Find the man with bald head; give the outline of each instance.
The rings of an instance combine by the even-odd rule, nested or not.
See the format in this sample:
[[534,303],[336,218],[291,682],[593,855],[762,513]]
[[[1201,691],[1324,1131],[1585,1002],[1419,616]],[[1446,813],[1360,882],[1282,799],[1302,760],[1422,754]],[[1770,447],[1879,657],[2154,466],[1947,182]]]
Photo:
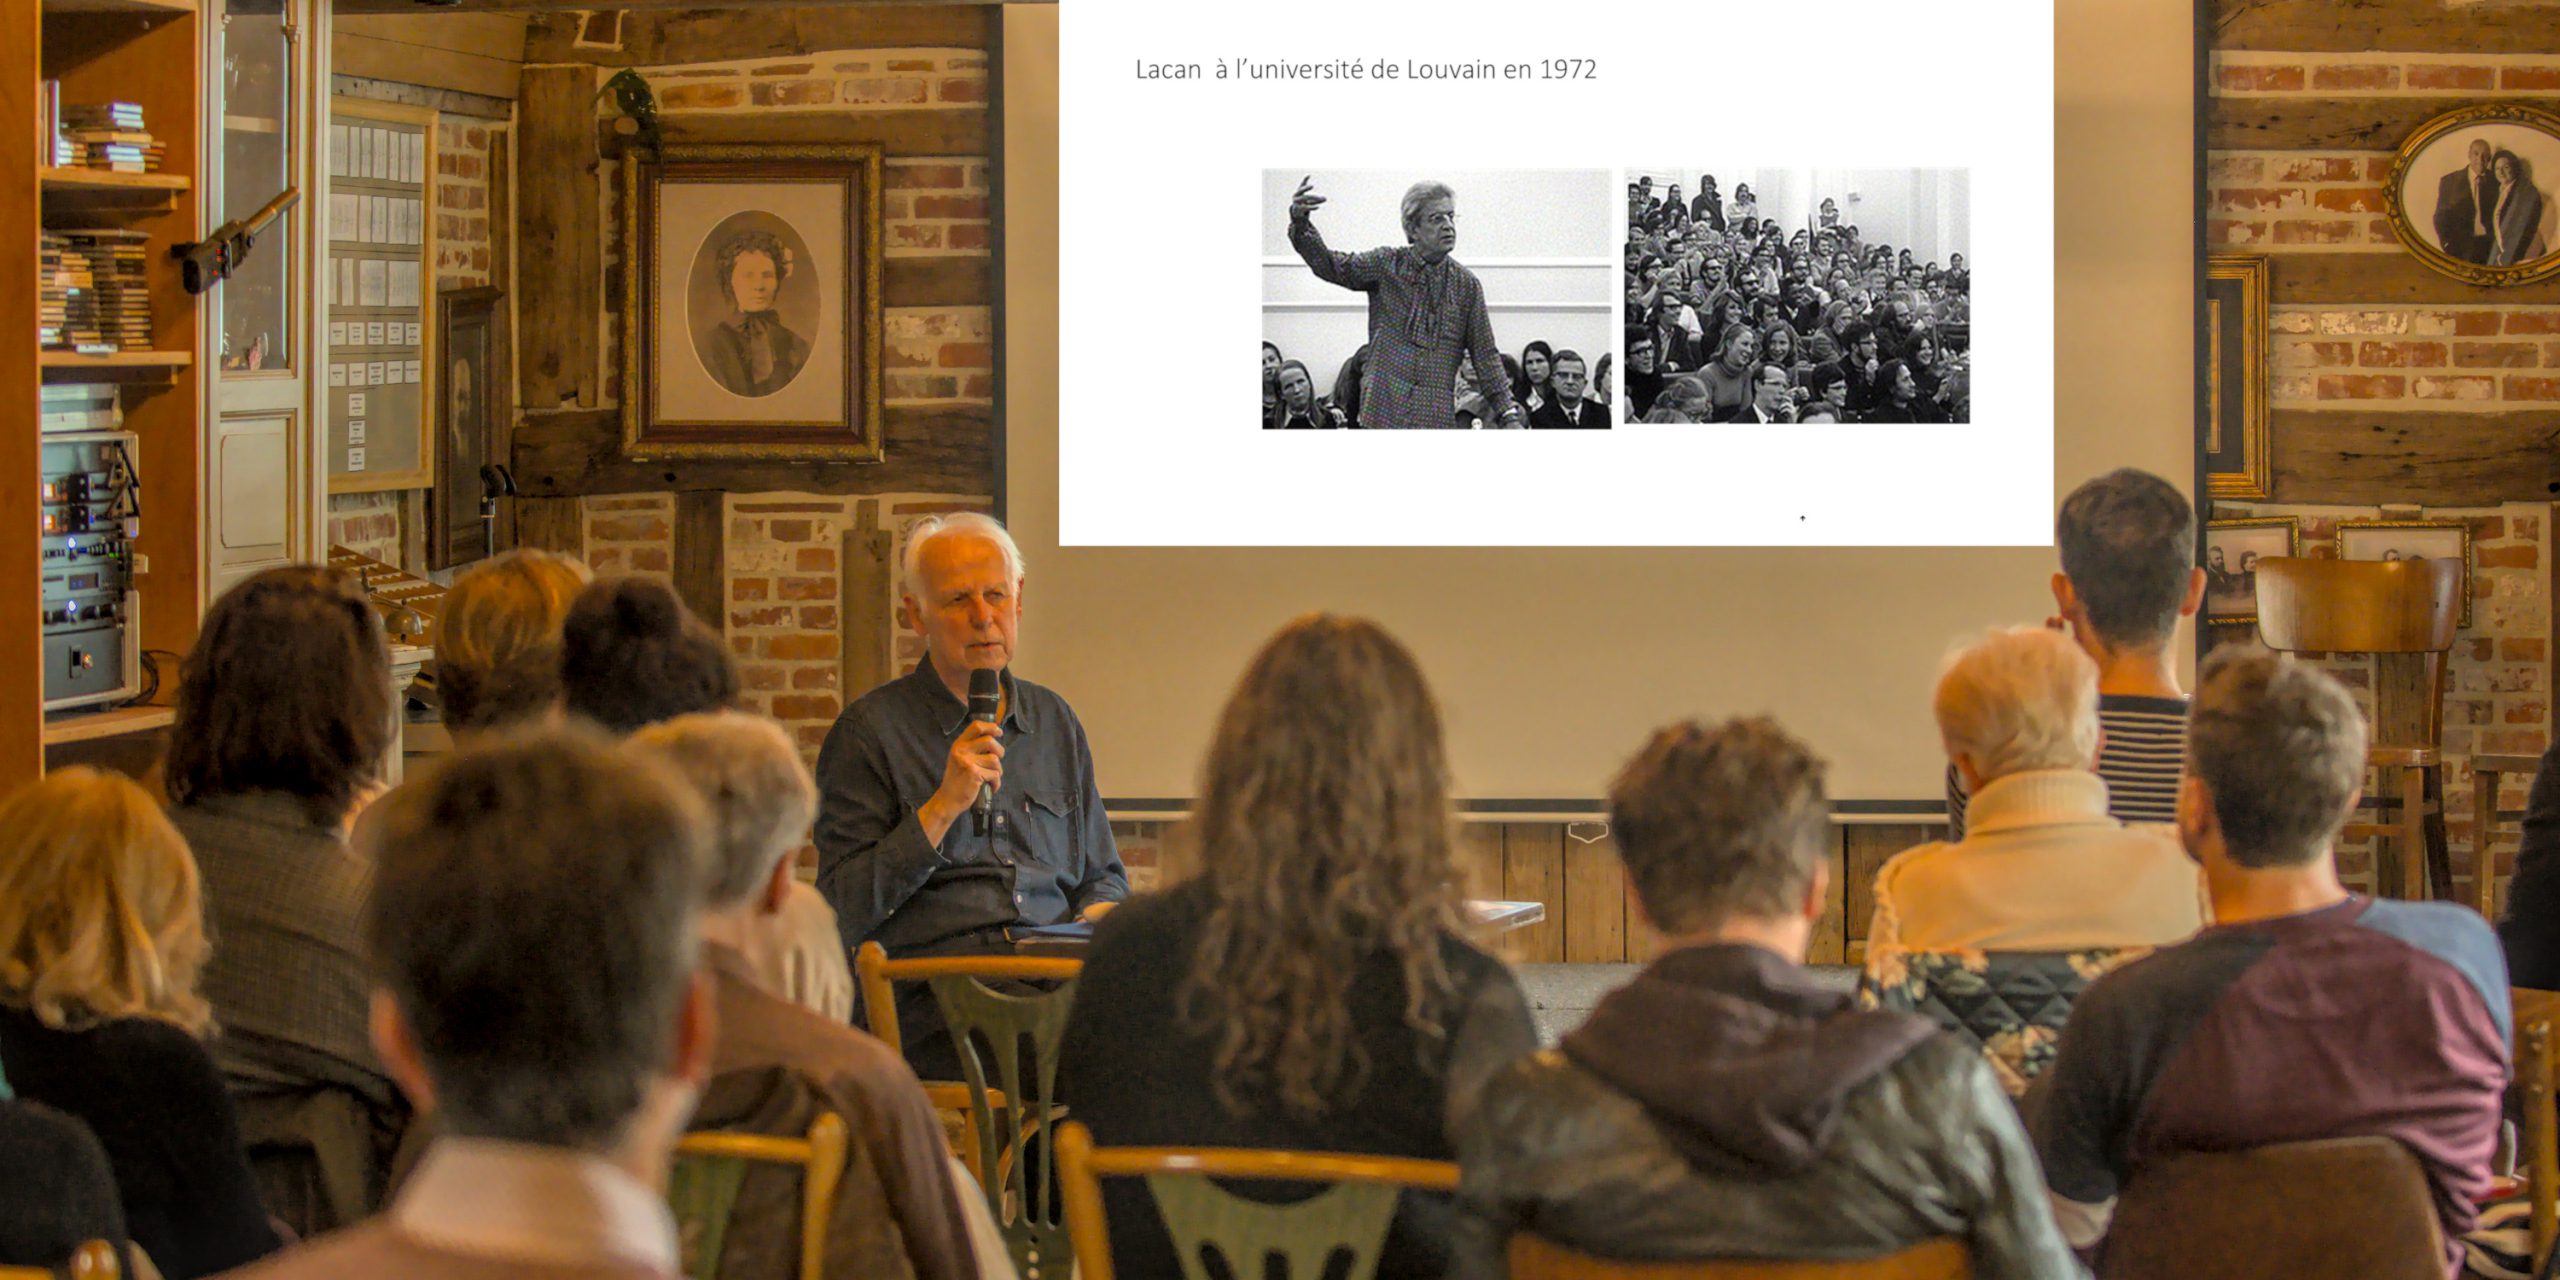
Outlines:
[[2465,166],[2441,177],[2433,225],[2443,251],[2458,260],[2487,264],[2496,240],[2493,225],[2498,186],[2491,170],[2492,147],[2486,139],[2476,138],[2469,144]]
[[[877,940],[893,956],[1010,953],[1016,929],[1094,918],[1127,895],[1127,881],[1099,795],[1087,739],[1075,714],[1060,696],[1009,671],[1018,637],[1024,577],[1021,555],[1001,523],[966,513],[922,521],[911,531],[903,563],[901,616],[926,642],[927,653],[910,674],[871,691],[842,711],[817,760],[819,887],[836,911],[846,947]],[[926,1079],[958,1079],[958,1064],[927,987],[917,982],[899,995],[908,1059]],[[972,674],[977,669],[1002,672],[996,721],[972,721],[966,704]],[[992,811],[981,825],[972,809],[982,786],[993,788]]]

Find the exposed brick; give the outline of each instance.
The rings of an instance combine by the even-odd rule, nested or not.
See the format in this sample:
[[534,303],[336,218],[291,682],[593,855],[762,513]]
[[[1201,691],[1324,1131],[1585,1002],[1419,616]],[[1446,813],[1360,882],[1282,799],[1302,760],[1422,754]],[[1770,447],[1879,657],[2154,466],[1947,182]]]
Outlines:
[[2353,157],[2304,157],[2279,158],[2270,172],[2270,181],[2278,183],[2328,183],[2357,181],[2363,167]]
[[814,63],[795,63],[778,64],[754,69],[750,74],[755,77],[784,77],[807,76],[815,70]]
[[770,598],[772,583],[770,578],[734,578],[731,583],[731,596],[733,601],[744,602],[765,600]]
[[886,345],[886,368],[931,368],[934,364],[932,351],[904,342],[891,342]]
[[2516,515],[2511,519],[2512,536],[2527,540],[2538,540],[2540,536],[2541,521],[2539,517],[2527,515]]
[[2500,317],[2495,311],[2421,311],[2411,316],[2411,332],[2428,336],[2490,336],[2499,333]]
[[2341,341],[2287,342],[2279,345],[2275,354],[2275,364],[2282,368],[2309,368],[2352,365],[2355,360],[2355,344]]
[[832,723],[828,724],[805,724],[795,727],[793,731],[794,736],[805,753],[815,753],[822,748],[832,729]]
[[2501,70],[2501,88],[2508,90],[2560,90],[2560,65],[2542,65],[2538,66],[2506,66]]
[[2264,158],[2256,156],[2217,154],[2209,159],[2207,173],[2208,186],[2229,183],[2256,183],[2264,180],[2266,162]]
[[668,548],[656,546],[643,546],[632,549],[630,556],[630,565],[635,571],[651,573],[672,573],[671,554]]
[[794,569],[804,573],[831,573],[837,568],[837,554],[834,549],[822,547],[799,548],[794,555]]
[[739,665],[743,685],[750,690],[770,692],[786,688],[788,668],[770,663],[743,663]]
[[777,580],[778,598],[789,601],[824,601],[836,599],[838,593],[835,581],[831,578],[815,577],[787,577]]
[[2424,89],[2473,91],[2494,89],[2498,75],[2494,67],[2463,65],[2434,65],[2420,64],[2409,67],[2406,79],[2407,86],[2414,90]]
[[922,218],[957,219],[985,219],[988,215],[987,202],[984,196],[968,195],[919,196],[914,200],[915,216]]
[[2544,749],[2543,734],[2530,730],[2493,730],[2480,733],[2477,740],[2481,752],[2491,754],[2539,755]]
[[654,517],[605,517],[591,520],[589,524],[589,536],[597,541],[636,542],[663,540],[671,537],[671,528],[666,520]]
[[2312,206],[2323,211],[2353,213],[2383,213],[2387,211],[2387,197],[2382,188],[2358,187],[2354,188],[2329,188],[2312,193]]
[[937,65],[933,60],[893,59],[888,62],[885,69],[892,72],[915,71],[934,71],[938,69]]
[[986,81],[981,77],[955,77],[941,80],[937,87],[936,95],[939,101],[957,103],[985,103],[987,96]]
[[2386,64],[2347,64],[2312,68],[2311,87],[2316,90],[2354,91],[2386,90],[2397,88],[2400,82],[2399,68]]
[[2511,376],[2504,379],[2504,398],[2511,400],[2532,400],[2539,401],[2560,400],[2560,378]]
[[793,621],[794,613],[789,606],[769,606],[751,610],[735,610],[731,612],[729,624],[732,628],[766,628],[785,625]]
[[2560,334],[2560,310],[2522,311],[2509,313],[2506,317],[2505,331],[2511,334]]
[[2499,641],[2500,656],[2504,661],[2538,663],[2549,661],[2549,641],[2542,638],[2504,638]]
[[2412,397],[2421,400],[2494,400],[2496,393],[2495,379],[2487,377],[2458,376],[2422,376],[2415,379],[2411,388]]
[[738,657],[752,656],[755,652],[757,643],[755,636],[742,634],[728,637],[731,652]]
[[989,245],[989,232],[984,224],[963,224],[951,225],[947,239],[949,249],[986,249]]
[[928,92],[926,82],[915,78],[866,78],[847,79],[840,85],[842,101],[854,104],[881,105],[920,104],[926,102]]
[[2538,549],[2530,544],[2495,548],[2474,548],[2474,564],[2480,569],[2505,568],[2531,569],[2538,566]]
[[668,87],[657,95],[662,108],[677,110],[706,110],[736,108],[745,104],[745,95],[739,86],[732,84],[703,84],[699,85],[679,85]]
[[791,676],[791,688],[803,690],[834,690],[837,686],[837,670],[829,666],[815,666],[794,669]]
[[2268,232],[2265,223],[2223,218],[2215,218],[2208,221],[2208,238],[2213,243],[2227,245],[2247,245],[2261,243],[2266,239]]
[[2265,188],[2227,188],[2213,192],[2213,208],[2219,212],[2253,213],[2302,208],[2305,204],[2306,191],[2297,187],[2269,187]]
[[797,633],[762,638],[760,644],[768,656],[775,659],[801,661],[830,660],[839,656],[840,648],[838,637],[830,633]]
[[993,353],[991,344],[982,342],[946,343],[938,351],[938,363],[944,368],[967,369],[991,368],[993,364]]
[[2447,362],[2447,349],[2443,344],[2426,342],[2382,342],[2366,341],[2358,347],[2358,364],[2369,367],[2441,367]]
[[830,80],[811,79],[779,82],[758,82],[751,86],[752,101],[759,106],[782,107],[801,107],[833,104],[836,98],[835,84]]
[[838,713],[841,705],[838,699],[830,695],[808,694],[792,694],[773,697],[771,714],[774,718],[784,720],[832,720]]
[[807,629],[824,631],[836,629],[839,624],[837,607],[833,605],[802,605],[799,610],[799,625]]
[[2345,221],[2317,221],[2286,218],[2272,223],[2272,241],[2278,244],[2338,244],[2350,242],[2358,238],[2359,223]]
[[2534,343],[2504,343],[2464,342],[2453,345],[2453,363],[2459,367],[2481,368],[2494,367],[2536,367],[2540,362],[2540,348]]
[[2317,394],[2319,399],[2400,399],[2406,392],[2407,379],[2397,375],[2328,375],[2317,379]]
[[2477,726],[2492,723],[2494,707],[2490,701],[2483,699],[2449,699],[2444,703],[2447,722]]
[[2474,543],[2500,541],[2506,537],[2506,524],[2504,516],[2471,516],[2464,519]]
[[814,525],[812,521],[803,519],[789,520],[773,520],[768,526],[768,535],[776,542],[801,543],[811,541],[814,535]]
[[964,167],[956,164],[890,164],[885,173],[885,186],[890,189],[945,189],[958,188],[964,185]]
[[959,398],[974,400],[991,400],[993,396],[994,380],[992,375],[972,375],[963,380]]
[[893,224],[889,229],[891,248],[940,248],[943,244],[943,229],[936,225],[911,223]]
[[2304,90],[2307,80],[2305,68],[2298,65],[2274,65],[2270,66],[2224,66],[2217,69],[2217,87],[2224,92],[2279,92]]
[[957,382],[950,377],[895,373],[884,374],[886,397],[890,399],[911,400],[944,400],[957,398]]
[[2548,713],[2547,703],[2539,701],[2518,701],[2507,708],[2502,718],[2505,723],[2536,725],[2542,724]]

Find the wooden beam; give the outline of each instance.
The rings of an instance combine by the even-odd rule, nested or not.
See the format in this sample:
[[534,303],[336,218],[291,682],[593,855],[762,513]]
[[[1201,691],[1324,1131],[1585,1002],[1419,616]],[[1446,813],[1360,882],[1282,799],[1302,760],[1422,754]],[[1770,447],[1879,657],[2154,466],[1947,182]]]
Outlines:
[[2524,286],[2491,289],[2472,285],[2431,269],[2408,252],[2396,251],[2373,253],[2270,253],[2270,298],[2277,304],[2354,304],[2372,306],[2415,304],[2455,304],[2505,306],[2560,304],[2560,278]]
[[[669,144],[878,144],[889,158],[904,156],[982,156],[988,153],[988,114],[982,106],[961,108],[864,112],[814,111],[750,111],[731,114],[672,114],[660,116],[662,139]],[[592,132],[599,151],[619,156],[631,139],[616,128],[616,118],[597,118]]]
[[[618,4],[604,5],[592,0],[454,0],[449,4],[430,4],[423,0],[333,0],[333,12],[340,16],[372,14],[421,14],[431,16],[503,13],[512,14],[570,13],[607,8],[635,11],[694,10],[750,10],[771,6],[775,0],[621,0]],[[806,10],[839,7],[870,9],[916,7],[908,0],[798,0],[792,7]],[[1008,3],[1054,3],[1058,0],[945,0],[954,7]]]
[[2426,121],[2457,108],[2477,104],[2479,97],[2314,98],[2215,98],[2208,107],[2208,149],[2218,151],[2344,150],[2392,153]]
[[927,258],[887,258],[884,262],[883,299],[886,307],[985,306],[993,303],[995,291],[991,256],[939,256]]
[[2560,484],[2560,417],[2549,413],[2376,412],[2368,408],[2332,410],[2280,410],[2273,413],[2270,428],[2274,477],[2270,502],[2357,505],[2412,503],[2433,506],[2487,506],[2509,501],[2548,502]]
[[1560,963],[1564,961],[1565,902],[1564,841],[1560,827],[1544,823],[1503,823],[1504,858],[1503,899],[1540,902],[1547,909],[1543,921],[1514,931],[1508,938],[1518,963]]
[[726,588],[724,577],[726,518],[724,493],[696,490],[677,493],[673,531],[673,587],[694,614],[725,634],[727,613]]
[[332,75],[332,95],[418,107],[439,112],[500,121],[508,120],[513,114],[513,101],[518,85],[512,74],[502,97],[354,75],[336,74]]
[[671,491],[718,490],[744,493],[786,491],[836,495],[894,492],[971,493],[984,491],[993,469],[993,414],[987,405],[941,408],[892,407],[884,413],[885,461],[880,463],[731,460],[635,461],[623,455],[619,408],[524,414],[515,425],[512,467],[520,487],[526,495],[559,496]]
[[679,6],[624,6],[617,43],[609,47],[577,43],[583,19],[571,11],[536,18],[528,32],[528,62],[581,61],[606,66],[656,66],[806,55],[821,51],[933,47],[980,49],[987,47],[987,26],[981,6],[965,4],[872,4],[817,6],[754,4],[723,7],[687,3]]
[[517,63],[524,62],[526,18],[493,13],[433,13],[413,8],[408,14],[393,16],[342,15],[332,24],[332,36],[357,36],[432,49],[444,50]]
[[2553,46],[2553,17],[2548,7],[2518,6],[2419,4],[2404,0],[2217,0],[2213,44],[2217,50],[2362,53],[2377,50],[2478,54],[2549,53]]
[[537,497],[527,496],[507,500],[514,511],[516,527],[516,546],[546,550],[583,559],[586,551],[582,505],[577,497]]
[[347,75],[398,81],[504,99],[515,95],[523,48],[522,19],[493,16],[464,18],[375,17],[352,18],[338,24],[332,32],[331,51],[333,71]]
[[857,502],[857,524],[843,534],[841,551],[840,648],[840,693],[847,703],[893,678],[896,619],[893,553],[894,535],[880,527],[878,501]]
[[597,405],[600,360],[597,315],[602,302],[600,207],[594,105],[598,73],[590,66],[524,67],[519,98],[518,167],[542,178],[522,185],[518,193],[517,243],[544,246],[518,265],[519,403],[526,412],[547,412],[573,401],[582,408]]

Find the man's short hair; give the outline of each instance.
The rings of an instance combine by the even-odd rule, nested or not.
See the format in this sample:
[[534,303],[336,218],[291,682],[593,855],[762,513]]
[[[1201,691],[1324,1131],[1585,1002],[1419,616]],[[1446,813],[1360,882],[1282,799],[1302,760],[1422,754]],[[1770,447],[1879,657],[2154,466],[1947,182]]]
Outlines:
[[1555,350],[1550,357],[1551,375],[1554,367],[1569,361],[1583,366],[1587,375],[1589,365],[1577,351],[1570,349]]
[[1415,183],[1406,190],[1401,200],[1400,211],[1400,222],[1407,235],[1411,237],[1417,225],[1421,210],[1428,202],[1437,199],[1454,200],[1454,192],[1447,184],[1436,180],[1425,180]]
[[905,594],[923,602],[926,595],[923,561],[924,549],[929,542],[945,536],[966,536],[983,538],[997,547],[1013,584],[1018,588],[1024,578],[1025,566],[1020,550],[1005,527],[992,517],[974,511],[924,517],[911,527],[902,560],[901,588]]
[[1839,365],[1832,363],[1825,363],[1817,366],[1808,373],[1805,382],[1808,390],[1816,400],[1824,397],[1830,387],[1845,383],[1847,377]]
[[1861,342],[1876,337],[1874,326],[1863,319],[1852,322],[1841,330],[1840,341],[1843,348],[1853,348]]
[[2301,866],[2327,853],[2359,790],[2366,763],[2367,727],[2350,694],[2333,678],[2291,657],[2245,646],[2229,646],[2215,652],[2204,665],[2189,716],[2187,768],[2206,786],[2231,860],[2246,868]]
[[622,755],[588,728],[519,730],[458,754],[372,805],[358,825],[354,843],[374,870],[364,929],[376,974],[410,1029],[436,1091],[439,1122],[449,1134],[590,1151],[606,1150],[619,1141],[668,1060],[696,957],[695,926],[710,833],[702,801],[663,765]]
[[2064,633],[2038,625],[1996,631],[1950,658],[1936,686],[1932,708],[1949,752],[1969,754],[1986,781],[2029,770],[2089,769],[2099,748],[2098,671],[2095,662]]
[[704,905],[711,911],[726,911],[747,901],[772,873],[776,865],[807,838],[818,806],[815,785],[795,743],[780,725],[764,717],[737,711],[686,715],[639,729],[626,742],[627,751],[661,760],[693,785],[708,805],[716,840],[705,888]]
[[2100,638],[2115,648],[2149,648],[2165,642],[2174,631],[2195,561],[2194,512],[2185,496],[2159,475],[2124,467],[2084,483],[2066,498],[2057,517],[2056,536],[2062,566]]
[[564,624],[561,645],[561,680],[565,709],[619,735],[648,724],[686,714],[715,710],[735,703],[739,690],[737,671],[721,636],[692,614],[668,584],[656,578],[635,575],[599,580],[578,593]]
[[1829,831],[1824,761],[1767,717],[1729,720],[1712,728],[1692,719],[1663,729],[1619,773],[1609,790],[1611,822],[1622,860],[1649,917],[1666,933],[1695,932],[1736,918],[1778,918],[1795,912],[1815,875]]
[[1626,348],[1631,352],[1638,345],[1657,345],[1653,331],[1649,326],[1630,325],[1626,327],[1624,336]]

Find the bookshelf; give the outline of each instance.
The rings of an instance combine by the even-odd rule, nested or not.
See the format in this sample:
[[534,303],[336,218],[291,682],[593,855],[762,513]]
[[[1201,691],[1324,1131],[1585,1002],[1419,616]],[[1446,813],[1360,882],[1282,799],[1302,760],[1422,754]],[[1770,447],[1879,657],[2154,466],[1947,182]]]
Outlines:
[[[47,745],[150,730],[166,724],[166,706],[48,717],[41,711],[43,640],[34,600],[38,594],[36,400],[40,384],[115,381],[122,389],[125,429],[137,435],[143,517],[135,551],[150,567],[137,578],[142,647],[182,654],[192,646],[203,607],[201,499],[206,467],[201,433],[203,321],[199,300],[185,292],[168,249],[200,236],[199,179],[202,173],[204,25],[194,0],[0,0],[0,166],[21,176],[0,183],[0,224],[21,249],[0,255],[0,404],[10,405],[0,432],[0,598],[23,602],[0,613],[0,792],[39,774]],[[151,316],[149,347],[99,355],[39,349],[36,242],[47,224],[143,232]],[[157,173],[125,174],[57,168],[38,138],[39,83],[57,79],[64,104],[137,102],[165,153]],[[174,689],[175,672],[163,670],[162,703]]]

